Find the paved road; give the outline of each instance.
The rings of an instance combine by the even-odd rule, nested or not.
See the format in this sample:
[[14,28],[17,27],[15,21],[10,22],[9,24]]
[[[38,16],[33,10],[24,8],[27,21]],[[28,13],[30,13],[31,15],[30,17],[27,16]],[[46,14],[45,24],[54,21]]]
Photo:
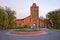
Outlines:
[[43,31],[47,32],[47,34],[41,35],[29,36],[22,36],[10,35],[6,34],[10,32],[9,30],[1,31],[0,32],[0,40],[60,40],[60,31],[56,30],[49,30],[44,28],[41,30],[45,30]]

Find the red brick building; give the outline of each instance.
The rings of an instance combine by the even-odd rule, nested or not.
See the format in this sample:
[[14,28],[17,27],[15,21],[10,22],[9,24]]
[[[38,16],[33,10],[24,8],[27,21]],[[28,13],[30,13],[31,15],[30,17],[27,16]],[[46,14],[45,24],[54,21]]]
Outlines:
[[21,26],[28,25],[28,27],[31,27],[34,23],[36,26],[37,27],[47,27],[45,28],[50,27],[50,22],[46,19],[40,19],[39,16],[39,6],[35,5],[37,4],[35,3],[34,2],[30,8],[30,16],[27,17],[23,19],[18,19],[16,20],[19,25]]

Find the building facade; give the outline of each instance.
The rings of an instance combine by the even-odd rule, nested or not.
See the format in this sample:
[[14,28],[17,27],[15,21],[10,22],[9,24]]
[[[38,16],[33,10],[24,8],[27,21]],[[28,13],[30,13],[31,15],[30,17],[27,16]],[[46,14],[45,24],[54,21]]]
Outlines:
[[51,26],[49,25],[51,25],[49,21],[46,19],[40,19],[39,16],[39,6],[35,5],[37,4],[35,3],[34,2],[30,8],[30,16],[27,17],[23,19],[18,19],[16,20],[19,25],[23,27],[24,25],[28,25],[28,27],[30,27],[34,25],[37,27],[41,27],[50,28]]

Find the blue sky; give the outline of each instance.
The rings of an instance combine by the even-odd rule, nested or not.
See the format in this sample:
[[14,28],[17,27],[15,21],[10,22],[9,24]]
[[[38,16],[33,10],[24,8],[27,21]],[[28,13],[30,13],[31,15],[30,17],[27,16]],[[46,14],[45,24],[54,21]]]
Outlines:
[[39,6],[39,17],[42,16],[45,18],[47,13],[50,11],[51,11],[55,10],[60,9],[60,0],[0,0],[0,6],[4,6],[2,7],[6,6],[10,8],[11,8],[11,9],[16,11],[16,15],[17,19],[22,19],[30,15],[30,6],[34,3],[38,4],[36,5]]

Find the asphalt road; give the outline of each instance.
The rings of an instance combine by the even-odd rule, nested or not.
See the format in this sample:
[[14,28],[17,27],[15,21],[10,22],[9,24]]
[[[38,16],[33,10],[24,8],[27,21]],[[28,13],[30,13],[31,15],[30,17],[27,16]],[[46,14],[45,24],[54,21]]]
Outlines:
[[42,30],[46,32],[48,33],[46,34],[40,35],[36,35],[26,36],[17,35],[19,36],[13,35],[8,35],[11,30],[0,31],[0,40],[60,40],[60,31],[58,30],[51,30],[43,28],[44,29],[40,29]]

